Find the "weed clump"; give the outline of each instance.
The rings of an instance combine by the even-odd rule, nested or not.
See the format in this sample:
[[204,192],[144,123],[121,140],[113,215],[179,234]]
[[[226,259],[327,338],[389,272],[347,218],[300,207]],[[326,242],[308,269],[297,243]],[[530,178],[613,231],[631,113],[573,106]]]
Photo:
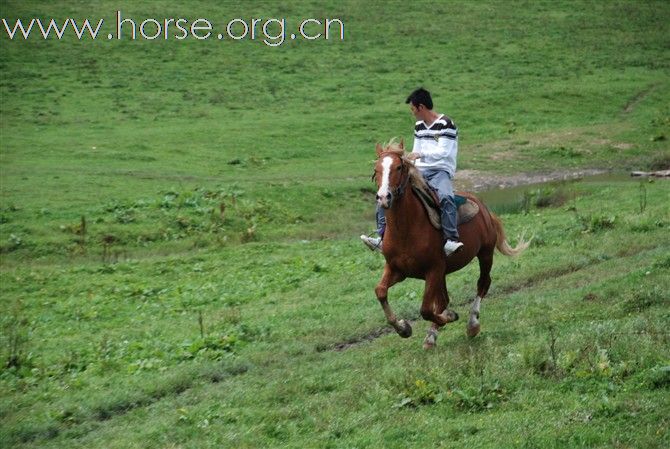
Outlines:
[[650,369],[644,372],[643,378],[643,382],[651,389],[670,388],[670,366],[666,365],[667,366],[657,366]]
[[520,201],[520,210],[527,215],[533,207],[537,208],[558,207],[563,205],[568,200],[570,196],[566,190],[562,187],[547,186],[526,191]]
[[398,402],[393,406],[397,408],[406,407],[417,407],[421,405],[427,405],[442,402],[443,398],[443,395],[437,385],[423,379],[416,379],[413,383],[409,384],[398,396]]
[[670,169],[670,152],[662,154],[654,158],[649,165],[649,170],[654,171],[666,170]]
[[496,404],[505,401],[509,393],[501,385],[497,380],[493,382],[483,382],[477,386],[453,390],[453,394],[455,398],[455,405],[462,410],[472,412],[479,412],[492,409]]
[[394,408],[400,408],[409,407],[413,408],[443,403],[449,404],[458,410],[469,412],[481,412],[493,409],[497,405],[507,400],[509,393],[497,379],[486,379],[482,371],[477,385],[461,385],[450,388],[443,388],[435,382],[421,378],[407,383],[397,397]]
[[566,158],[575,158],[583,156],[582,152],[571,147],[559,146],[560,147],[553,148],[549,150],[549,154],[555,156]]
[[668,302],[660,286],[656,286],[653,288],[647,288],[633,292],[631,296],[622,303],[623,311],[629,313],[639,313],[649,308],[659,305],[667,304]]
[[0,368],[0,373],[7,371],[15,374],[21,377],[29,376],[33,367],[33,360],[32,353],[28,350],[30,341],[28,326],[29,322],[22,310],[22,304],[18,301],[9,312],[5,316],[2,321],[2,364]]
[[559,365],[559,358],[560,354],[557,346],[558,336],[554,326],[548,327],[548,339],[547,343],[529,343],[524,346],[522,351],[522,355],[524,363],[527,367],[532,369],[533,373],[546,377],[552,377],[557,378],[563,376],[563,371]]
[[614,228],[617,221],[616,216],[603,214],[590,214],[588,215],[577,215],[577,223],[582,233],[595,233]]

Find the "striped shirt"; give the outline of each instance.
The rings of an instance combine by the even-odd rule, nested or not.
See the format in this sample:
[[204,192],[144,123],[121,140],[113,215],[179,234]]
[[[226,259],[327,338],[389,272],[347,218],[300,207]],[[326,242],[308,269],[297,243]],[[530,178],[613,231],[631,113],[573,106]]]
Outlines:
[[421,170],[442,170],[447,171],[453,180],[456,170],[456,163],[458,147],[458,129],[451,119],[442,114],[429,126],[423,121],[417,121],[415,125],[413,150],[411,151],[420,155],[418,160],[417,158],[415,165]]

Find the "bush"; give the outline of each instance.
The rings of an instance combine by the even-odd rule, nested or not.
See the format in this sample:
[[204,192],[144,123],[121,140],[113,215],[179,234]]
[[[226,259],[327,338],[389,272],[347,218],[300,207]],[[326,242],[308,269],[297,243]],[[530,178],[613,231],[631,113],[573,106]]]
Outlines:
[[456,406],[462,410],[474,412],[483,411],[491,409],[498,403],[503,402],[508,397],[508,392],[502,387],[498,381],[492,382],[484,382],[477,387],[473,387],[453,390]]
[[604,215],[603,214],[593,215],[590,214],[585,216],[579,215],[577,216],[577,220],[582,232],[585,233],[592,233],[614,228],[616,221],[616,216]]

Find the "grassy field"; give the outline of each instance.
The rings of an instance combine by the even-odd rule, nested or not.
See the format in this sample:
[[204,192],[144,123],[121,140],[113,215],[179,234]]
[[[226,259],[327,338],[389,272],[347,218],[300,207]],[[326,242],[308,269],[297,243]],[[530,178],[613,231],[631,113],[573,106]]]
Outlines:
[[[369,179],[375,142],[402,135],[410,143],[413,120],[403,99],[419,84],[433,91],[437,109],[452,116],[460,128],[459,169],[481,178],[582,170],[664,169],[670,164],[670,7],[667,2],[375,2],[303,2],[287,5],[198,2],[1,2],[0,16],[10,22],[20,18],[113,20],[116,9],[138,21],[170,17],[207,18],[217,25],[236,18],[285,17],[290,34],[304,18],[340,18],[345,25],[345,41],[290,40],[274,48],[257,41],[19,39],[10,40],[0,27],[0,199],[0,324],[0,441],[3,447],[197,448],[594,447],[669,447],[670,312],[670,184],[664,180],[560,184],[537,189],[498,208],[513,243],[522,231],[535,236],[532,247],[518,259],[495,258],[492,290],[482,307],[482,335],[468,340],[462,320],[442,330],[435,351],[423,352],[420,341],[427,326],[419,318],[408,341],[389,333],[373,291],[384,263],[379,255],[365,251],[356,236],[373,228],[373,186]],[[475,265],[447,278],[453,307],[464,317],[475,292]],[[391,304],[403,318],[417,319],[422,283],[408,280],[390,291]]]

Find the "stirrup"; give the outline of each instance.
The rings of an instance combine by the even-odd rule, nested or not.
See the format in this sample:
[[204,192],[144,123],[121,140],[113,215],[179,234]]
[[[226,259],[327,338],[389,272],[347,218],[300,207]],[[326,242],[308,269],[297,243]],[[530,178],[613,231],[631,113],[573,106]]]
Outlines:
[[443,248],[445,255],[448,256],[460,251],[463,247],[464,246],[462,242],[447,240]]
[[377,251],[381,252],[382,248],[382,239],[380,238],[370,237],[365,235],[361,235],[360,237],[362,241],[369,249],[373,251]]

